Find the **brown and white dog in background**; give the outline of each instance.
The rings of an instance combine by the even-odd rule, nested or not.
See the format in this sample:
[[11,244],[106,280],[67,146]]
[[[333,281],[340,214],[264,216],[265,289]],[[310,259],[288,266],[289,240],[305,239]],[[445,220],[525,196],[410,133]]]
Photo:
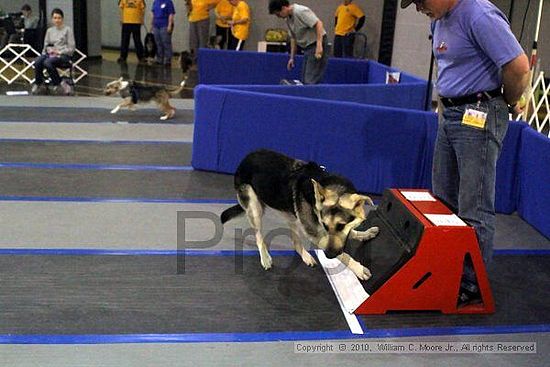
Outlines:
[[172,118],[175,114],[175,108],[169,104],[169,98],[179,96],[185,86],[186,78],[181,82],[180,87],[174,90],[169,90],[163,86],[150,86],[141,84],[134,81],[124,81],[122,77],[107,84],[104,89],[104,95],[110,95],[119,94],[124,99],[110,112],[114,114],[124,107],[134,110],[136,105],[151,102],[155,102],[164,114],[160,119],[165,120]]

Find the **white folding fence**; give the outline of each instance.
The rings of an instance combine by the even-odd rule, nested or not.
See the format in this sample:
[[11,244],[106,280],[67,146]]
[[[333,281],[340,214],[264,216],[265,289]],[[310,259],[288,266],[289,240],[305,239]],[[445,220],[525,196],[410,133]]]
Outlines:
[[[28,70],[34,67],[35,58],[41,54],[27,44],[20,44],[10,43],[0,50],[0,77],[9,84],[20,78],[25,80],[30,83],[34,82],[34,73],[31,79],[27,74]],[[72,64],[73,70],[73,80],[75,84],[88,74],[86,70],[82,68],[80,64],[88,57],[79,50],[75,49],[76,56],[78,56]],[[60,76],[69,76],[70,69],[60,69]]]
[[[515,120],[524,120],[532,127],[541,133],[546,133],[549,138],[550,136],[550,89],[550,84],[546,85],[544,76],[544,72],[540,72],[534,84],[527,95],[528,106],[525,107],[525,112],[519,115]],[[543,92],[536,99],[534,93],[540,94],[538,93]]]

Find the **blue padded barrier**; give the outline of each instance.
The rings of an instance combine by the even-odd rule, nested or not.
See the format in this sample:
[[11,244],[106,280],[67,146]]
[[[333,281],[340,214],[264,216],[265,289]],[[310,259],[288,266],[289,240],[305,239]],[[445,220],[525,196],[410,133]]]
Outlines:
[[[233,173],[241,159],[250,151],[260,148],[273,149],[304,160],[312,160],[324,165],[330,170],[350,178],[359,190],[371,193],[380,193],[387,187],[431,188],[431,166],[437,123],[435,114],[426,112],[299,97],[290,95],[261,93],[214,86],[199,86],[196,90],[195,132],[192,164],[195,169]],[[550,203],[550,190],[547,190],[550,168],[550,140],[521,122],[510,122],[497,167],[496,212],[509,213],[518,210],[520,216],[546,236],[550,238],[550,222],[548,218]],[[256,87],[242,87],[249,90]]]
[[423,83],[424,85],[428,84],[426,80],[413,76],[407,73],[403,72],[398,69],[389,67],[385,65],[371,61],[369,61],[368,80],[370,84],[386,84],[386,72],[401,72],[399,84],[416,83]]
[[518,173],[519,179],[519,193],[518,212],[520,216],[548,238],[550,238],[550,158],[550,139],[534,130],[530,128],[522,129],[521,142],[519,153]]
[[281,53],[261,53],[241,51],[228,51],[205,49],[200,49],[198,57],[199,69],[199,84],[279,84],[281,79],[300,79],[301,61],[301,57],[297,58],[295,62],[295,67],[292,71],[288,71],[286,67],[289,56]]
[[326,85],[290,86],[280,85],[240,85],[234,86],[228,85],[223,87],[245,91],[293,96],[329,100],[348,102],[418,110],[424,110],[424,105],[426,87],[426,83],[418,82],[416,83],[387,85],[375,84],[365,84],[343,85],[336,84]]
[[326,166],[330,171],[341,174],[352,180],[359,190],[372,193],[381,193],[386,187],[400,187],[417,188],[430,187],[432,154],[437,125],[434,113],[351,103],[320,100],[289,96],[248,92],[211,86],[200,86],[195,89],[196,108],[192,165],[197,169],[228,173],[233,173],[244,156],[255,149],[264,148],[273,149],[304,160],[312,160]]
[[521,137],[524,129],[529,127],[523,122],[510,121],[506,135],[504,139],[501,153],[497,162],[495,202],[495,210],[500,213],[510,214],[517,210],[518,197],[519,193],[518,166],[518,159],[521,143]]
[[[241,51],[233,51],[206,49],[200,49],[198,57],[199,69],[199,84],[236,84],[240,85],[245,84],[273,85],[279,83],[281,79],[300,79],[302,56],[296,56],[295,68],[291,71],[286,70],[289,55],[281,53],[264,53]],[[376,83],[385,84],[386,71],[398,71],[373,61],[337,58],[330,58],[323,83],[330,84],[372,84]],[[401,79],[400,84],[415,83],[422,83],[426,86],[426,81],[408,74],[401,72]]]

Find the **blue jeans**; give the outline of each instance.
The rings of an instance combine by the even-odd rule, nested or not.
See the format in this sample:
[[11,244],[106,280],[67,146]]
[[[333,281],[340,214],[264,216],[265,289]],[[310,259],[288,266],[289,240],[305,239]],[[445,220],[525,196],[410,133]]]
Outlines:
[[48,72],[48,74],[51,80],[51,84],[55,86],[61,84],[61,78],[57,70],[58,67],[64,67],[70,64],[70,57],[66,55],[53,56],[51,57],[47,55],[42,55],[36,59],[34,64],[35,70],[35,84],[41,85],[44,84],[44,77],[43,73],[44,67]]
[[154,27],[153,32],[155,40],[157,47],[157,57],[156,61],[161,64],[170,64],[172,59],[172,35],[167,32],[167,27],[159,28]]
[[[438,132],[435,145],[432,175],[433,193],[452,208],[454,212],[466,222],[475,228],[482,256],[486,266],[489,266],[493,251],[493,240],[495,229],[495,211],[494,207],[495,197],[496,165],[502,146],[502,142],[506,133],[509,119],[507,105],[501,96],[482,103],[479,106],[487,112],[487,118],[484,130],[460,124],[466,108],[476,108],[477,104],[444,108],[439,120]],[[463,285],[471,290],[473,285],[477,284],[474,272],[471,266],[467,266],[463,279]]]

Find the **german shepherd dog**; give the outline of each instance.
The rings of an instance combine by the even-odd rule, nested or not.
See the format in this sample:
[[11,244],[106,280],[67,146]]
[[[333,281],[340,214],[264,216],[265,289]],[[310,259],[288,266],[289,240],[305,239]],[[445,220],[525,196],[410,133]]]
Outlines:
[[315,266],[316,262],[309,252],[305,250],[300,240],[298,230],[302,231],[317,247],[323,250],[327,258],[337,258],[351,270],[360,280],[367,280],[371,275],[370,271],[343,251],[348,236],[364,241],[375,237],[379,231],[379,227],[372,227],[365,231],[355,231],[356,227],[366,218],[364,204],[374,205],[368,196],[358,194],[352,183],[345,178],[325,172],[324,168],[315,163],[298,160],[273,151],[265,150],[258,150],[247,155],[240,163],[234,177],[234,184],[239,204],[229,208],[220,214],[222,224],[245,212],[255,233],[261,264],[266,271],[272,267],[272,259],[261,234],[262,216],[266,206],[281,212],[288,222],[294,248],[307,266]]
[[114,114],[118,112],[120,108],[126,107],[133,110],[136,104],[151,102],[155,102],[164,114],[160,119],[164,120],[172,118],[175,114],[175,108],[169,104],[170,97],[177,97],[184,88],[186,80],[181,81],[180,87],[175,90],[170,91],[162,86],[148,86],[132,81],[124,81],[122,77],[107,84],[104,89],[104,95],[112,95],[119,93],[123,100],[110,112]]

